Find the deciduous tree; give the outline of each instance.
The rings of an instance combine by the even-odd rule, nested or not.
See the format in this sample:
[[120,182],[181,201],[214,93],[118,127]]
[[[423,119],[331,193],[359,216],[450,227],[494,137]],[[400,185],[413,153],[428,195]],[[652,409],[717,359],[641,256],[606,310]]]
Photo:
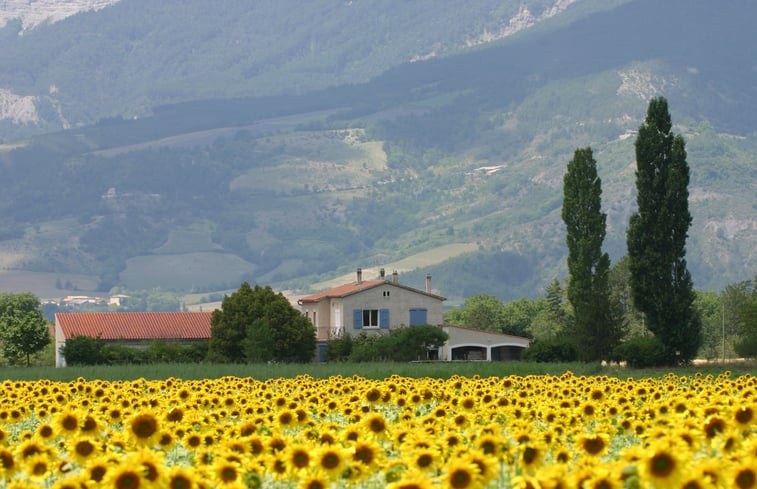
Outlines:
[[0,340],[5,358],[13,364],[24,358],[28,367],[31,355],[40,351],[52,341],[48,329],[47,322],[43,315],[39,299],[31,293],[26,292],[17,294],[11,293],[0,293]]
[[663,96],[650,101],[645,121],[639,129],[635,144],[636,162],[637,211],[631,216],[627,233],[627,240],[632,294],[635,305],[644,315],[647,327],[665,346],[665,363],[670,365],[687,362],[694,358],[701,342],[701,322],[693,307],[694,295],[692,281],[685,259],[685,243],[692,219],[688,209],[689,168],[686,159],[685,143],[682,137],[673,133],[667,101]]
[[606,214],[601,211],[601,184],[591,147],[575,150],[573,159],[569,162],[564,179],[562,217],[566,225],[566,241],[568,249],[567,263],[569,272],[567,291],[568,299],[573,307],[574,317],[572,331],[581,361],[590,361],[609,358],[613,349],[620,341],[622,334],[620,323],[612,314],[609,293],[609,272],[610,262],[608,254],[601,251],[606,232]]
[[211,320],[211,338],[209,344],[208,359],[214,361],[234,362],[272,360],[286,362],[306,362],[312,359],[315,348],[315,330],[309,320],[293,307],[283,294],[274,292],[270,286],[261,287],[257,285],[253,288],[245,281],[237,291],[225,297],[220,310],[214,311]]

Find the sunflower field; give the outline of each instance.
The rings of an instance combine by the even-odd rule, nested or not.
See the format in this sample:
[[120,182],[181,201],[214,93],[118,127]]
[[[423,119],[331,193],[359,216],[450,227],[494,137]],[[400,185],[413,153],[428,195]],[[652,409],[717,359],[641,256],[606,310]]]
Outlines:
[[70,382],[4,380],[0,400],[0,488],[209,488],[389,488],[393,489],[540,488],[757,488],[757,438],[755,428],[757,378],[747,374],[732,379],[730,373],[633,379],[600,376],[577,376],[569,372],[563,374],[493,377],[410,378],[394,375],[377,381],[357,376],[316,379],[306,375],[262,381],[238,377],[198,380],[181,379],[112,381],[76,379]]

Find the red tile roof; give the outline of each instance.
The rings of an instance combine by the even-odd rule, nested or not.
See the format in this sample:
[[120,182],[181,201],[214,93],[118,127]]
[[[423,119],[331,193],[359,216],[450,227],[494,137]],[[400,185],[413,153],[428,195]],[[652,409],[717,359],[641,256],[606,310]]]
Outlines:
[[300,298],[300,302],[316,302],[324,298],[335,298],[344,297],[360,291],[366,290],[381,285],[391,283],[384,280],[379,279],[377,280],[369,280],[363,281],[359,284],[355,282],[350,283],[339,286],[314,294]]
[[55,315],[56,321],[61,327],[65,340],[78,336],[99,337],[104,340],[131,340],[164,339],[184,340],[197,339],[210,339],[211,312],[91,312],[89,313],[59,313]]

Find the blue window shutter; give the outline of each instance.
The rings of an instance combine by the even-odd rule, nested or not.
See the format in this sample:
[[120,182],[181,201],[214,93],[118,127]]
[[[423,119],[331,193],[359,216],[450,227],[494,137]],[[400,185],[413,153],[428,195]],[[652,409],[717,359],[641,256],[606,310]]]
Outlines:
[[363,316],[362,311],[361,309],[354,309],[353,312],[353,318],[354,328],[357,329],[362,329]]
[[379,312],[379,327],[382,329],[387,329],[390,327],[389,316],[389,309],[380,309]]
[[411,326],[418,325],[422,325],[427,324],[427,309],[423,308],[414,308],[410,310],[410,314],[409,323]]

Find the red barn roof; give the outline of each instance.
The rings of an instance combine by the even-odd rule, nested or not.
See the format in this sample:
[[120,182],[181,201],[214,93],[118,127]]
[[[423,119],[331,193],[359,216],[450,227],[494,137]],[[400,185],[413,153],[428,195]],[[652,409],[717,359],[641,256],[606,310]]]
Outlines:
[[104,340],[132,340],[165,339],[181,340],[210,339],[211,312],[90,312],[88,313],[57,313],[55,317],[66,340],[78,336],[99,337]]

